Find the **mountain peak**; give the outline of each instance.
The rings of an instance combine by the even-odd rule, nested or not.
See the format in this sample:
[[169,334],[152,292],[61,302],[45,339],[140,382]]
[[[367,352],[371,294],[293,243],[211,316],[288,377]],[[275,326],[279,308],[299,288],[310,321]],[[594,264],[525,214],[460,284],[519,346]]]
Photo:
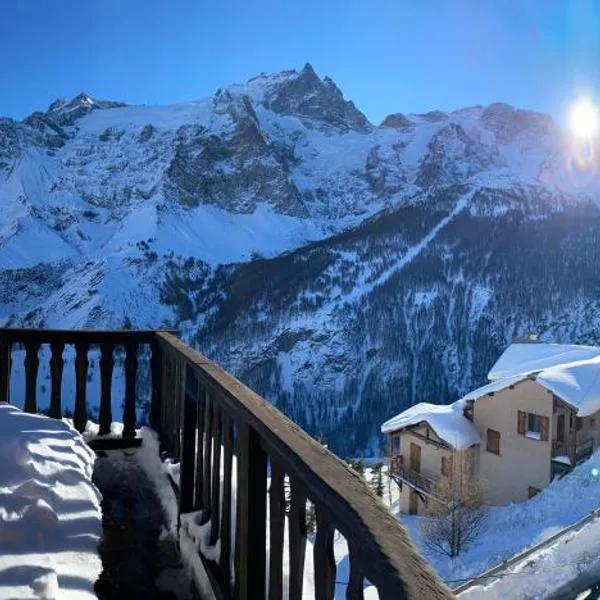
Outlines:
[[51,118],[61,125],[71,125],[79,118],[95,109],[104,109],[124,107],[128,105],[124,103],[97,99],[85,92],[81,92],[70,99],[58,99],[51,103],[46,113]]

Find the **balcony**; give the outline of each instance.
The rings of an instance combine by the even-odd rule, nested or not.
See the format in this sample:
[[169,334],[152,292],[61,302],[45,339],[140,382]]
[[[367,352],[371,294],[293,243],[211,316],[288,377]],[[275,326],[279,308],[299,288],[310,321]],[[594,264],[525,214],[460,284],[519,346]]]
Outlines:
[[553,439],[552,444],[551,457],[554,460],[560,457],[564,457],[568,458],[571,466],[575,466],[580,461],[588,457],[592,454],[594,447],[594,439],[590,437],[573,442],[557,441]]
[[[109,434],[112,420],[113,371],[116,351],[123,352],[125,381],[121,438],[100,438],[100,442],[113,446],[136,446],[142,442],[137,436],[136,379],[147,372],[137,366],[142,353],[151,357],[148,376],[150,426],[158,433],[164,454],[180,464],[180,477],[177,489],[179,516],[201,511],[201,524],[209,530],[209,547],[198,554],[215,597],[241,599],[262,598],[299,600],[303,594],[305,555],[309,540],[313,547],[315,596],[317,600],[333,600],[337,582],[333,544],[336,531],[346,538],[349,550],[349,574],[344,596],[349,599],[362,599],[366,583],[377,588],[380,599],[451,598],[451,594],[414,549],[403,526],[388,512],[357,475],[328,450],[230,374],[165,331],[128,331],[0,329],[0,401],[10,401],[12,360],[16,349],[24,348],[24,407],[27,412],[36,413],[40,348],[50,348],[50,417],[63,417],[62,379],[65,366],[63,355],[66,346],[74,346],[74,426],[84,432],[88,419],[87,385],[90,349],[99,353],[99,434]],[[418,473],[400,470],[408,482],[430,491],[432,482]],[[316,518],[315,535],[307,533],[307,500],[314,506]],[[289,555],[289,580],[283,576],[284,554]],[[284,530],[289,529],[289,546],[284,550]],[[182,527],[178,535],[187,535]]]
[[420,473],[405,466],[404,463],[404,457],[401,455],[396,455],[391,457],[390,462],[390,474],[398,480],[408,485],[418,491],[426,495],[431,496],[432,494],[432,489],[435,484],[435,480],[427,477]]

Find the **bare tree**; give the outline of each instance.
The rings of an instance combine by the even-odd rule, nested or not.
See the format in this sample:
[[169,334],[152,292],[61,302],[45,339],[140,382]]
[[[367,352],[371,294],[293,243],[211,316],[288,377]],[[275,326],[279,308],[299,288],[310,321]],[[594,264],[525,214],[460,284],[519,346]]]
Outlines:
[[434,485],[431,491],[433,497],[428,500],[426,515],[418,525],[423,543],[433,551],[455,558],[463,550],[473,543],[485,529],[488,512],[482,503],[482,485],[480,480],[474,473],[472,455],[469,451],[456,451],[446,460],[444,472]]

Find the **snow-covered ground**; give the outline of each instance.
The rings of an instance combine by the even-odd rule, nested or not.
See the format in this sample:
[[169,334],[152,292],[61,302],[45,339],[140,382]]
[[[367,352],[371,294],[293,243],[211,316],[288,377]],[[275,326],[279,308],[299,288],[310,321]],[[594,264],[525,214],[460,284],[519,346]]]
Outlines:
[[97,549],[101,536],[100,496],[91,480],[94,461],[94,454],[85,443],[80,435],[66,423],[41,416],[27,414],[10,405],[0,404],[0,548],[0,599],[35,598],[46,600],[83,600],[96,598],[92,587],[103,569]]
[[[405,525],[418,549],[450,587],[455,587],[507,559],[533,546],[584,517],[600,506],[600,452],[596,452],[591,458],[574,469],[572,473],[553,483],[529,501],[502,507],[491,507],[485,532],[471,547],[463,551],[459,557],[453,560],[432,551],[422,542],[418,526],[422,517],[399,514],[397,488],[392,482],[389,494],[387,476],[385,480],[385,492],[382,499]],[[501,598],[522,599],[543,597],[558,590],[581,574],[595,569],[600,573],[600,521],[596,520],[529,557],[523,564],[511,569],[511,573],[485,582],[465,594],[464,598]],[[341,540],[336,546],[336,557],[342,568],[336,579],[344,581],[344,553],[345,541]],[[366,478],[370,478],[370,469],[366,468]]]

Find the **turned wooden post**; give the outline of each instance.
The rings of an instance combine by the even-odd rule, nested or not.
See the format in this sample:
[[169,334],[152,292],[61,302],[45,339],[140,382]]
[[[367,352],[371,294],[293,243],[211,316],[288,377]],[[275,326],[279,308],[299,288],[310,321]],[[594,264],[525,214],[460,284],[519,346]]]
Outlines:
[[163,398],[162,393],[162,375],[163,357],[162,348],[158,340],[154,339],[151,344],[151,372],[152,386],[150,412],[150,427],[160,434],[161,430],[161,418]]
[[88,356],[89,344],[86,342],[78,342],[75,344],[76,354],[75,363],[76,385],[76,389],[74,413],[73,423],[75,428],[80,432],[84,432],[87,422],[87,408],[86,399],[87,377],[89,363]]
[[62,419],[62,377],[64,365],[63,353],[65,344],[61,341],[51,343],[51,357],[50,361],[51,383],[50,416],[56,419]]
[[37,390],[37,379],[39,363],[39,358],[38,354],[40,346],[40,343],[36,341],[28,341],[25,345],[26,354],[25,359],[25,377],[26,381],[25,400],[24,411],[30,413],[37,413],[37,402],[36,398]]
[[10,377],[12,361],[11,354],[12,343],[7,335],[2,335],[0,338],[0,402],[10,402]]
[[137,352],[138,354],[138,343],[135,341],[129,341],[126,345],[125,374],[126,379],[125,386],[125,399],[123,417],[123,438],[131,438],[135,437],[136,410],[136,382],[138,363]]
[[100,374],[101,388],[99,418],[99,435],[109,434],[111,430],[112,416],[112,380],[114,365],[114,356],[113,358],[114,347],[114,343],[102,343],[100,346],[101,355],[100,362]]

